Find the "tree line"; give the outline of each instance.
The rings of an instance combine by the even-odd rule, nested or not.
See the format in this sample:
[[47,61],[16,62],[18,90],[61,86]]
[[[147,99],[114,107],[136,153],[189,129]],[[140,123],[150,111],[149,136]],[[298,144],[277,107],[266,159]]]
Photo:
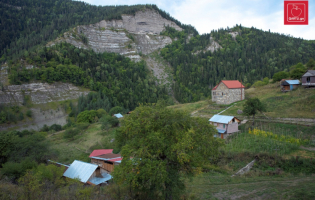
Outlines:
[[[197,35],[194,36],[186,33],[180,33],[168,26],[164,34],[178,39],[161,50],[162,57],[168,61],[173,68],[175,83],[173,87],[176,99],[182,103],[197,101],[211,95],[211,89],[222,80],[239,80],[245,83],[253,83],[266,77],[271,78],[276,73],[280,71],[287,70],[293,65],[300,62],[305,63],[315,55],[315,42],[292,37],[282,34],[272,33],[254,28],[246,28],[238,25],[230,29],[230,28],[214,30],[209,34]],[[222,47],[212,52],[206,50],[214,40]],[[232,32],[237,33],[234,39],[231,34]]]
[[35,50],[38,45],[45,45],[67,31],[76,26],[96,23],[102,20],[122,19],[121,14],[128,14],[133,15],[138,11],[148,9],[152,9],[157,11],[165,18],[172,21],[189,32],[194,32],[196,35],[197,31],[192,26],[182,24],[167,13],[161,10],[155,5],[146,4],[148,5],[120,6],[95,6],[84,2],[68,0],[59,1],[55,0],[46,1],[44,0],[4,0],[0,2],[0,56],[1,54],[0,62],[3,61],[15,60],[21,57],[25,51]]

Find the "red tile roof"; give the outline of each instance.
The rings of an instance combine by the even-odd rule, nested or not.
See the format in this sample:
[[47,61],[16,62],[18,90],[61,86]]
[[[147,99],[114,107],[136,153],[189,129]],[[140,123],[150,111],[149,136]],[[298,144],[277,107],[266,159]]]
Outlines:
[[212,89],[212,90],[216,90],[217,87],[221,82],[225,84],[229,89],[240,88],[245,88],[245,86],[241,84],[238,80],[222,80],[219,84]]
[[98,149],[100,150],[95,150],[91,153],[89,157],[93,157],[101,155],[106,154],[112,153],[113,149]]

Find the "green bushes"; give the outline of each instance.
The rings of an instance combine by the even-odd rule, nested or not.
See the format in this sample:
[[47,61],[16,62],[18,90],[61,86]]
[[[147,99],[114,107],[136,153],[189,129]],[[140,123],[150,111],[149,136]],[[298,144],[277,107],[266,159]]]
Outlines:
[[100,121],[102,124],[101,128],[102,130],[106,130],[112,127],[116,127],[119,123],[119,120],[115,117],[110,116],[108,115],[104,115],[100,120]]
[[279,81],[283,79],[285,79],[289,77],[289,73],[288,72],[280,71],[282,72],[278,72],[273,75],[273,82]]
[[26,112],[26,116],[31,118],[32,116],[32,111],[31,110],[27,110]]
[[263,86],[269,84],[269,80],[266,76],[263,80],[264,81],[257,81],[251,86],[256,87]]
[[64,133],[64,138],[67,139],[72,139],[72,138],[80,133],[80,130],[77,128],[69,128],[71,129],[67,129]]
[[75,127],[74,128],[70,128],[65,131],[64,134],[64,138],[67,139],[72,139],[83,131],[87,129],[89,125],[89,123],[78,123],[80,124],[75,124]]
[[77,117],[77,122],[80,123],[90,123],[98,121],[98,119],[97,115],[98,115],[97,111],[93,110],[86,110],[88,111],[84,111],[80,113],[79,114]]
[[114,114],[120,113],[124,111],[124,109],[122,107],[118,106],[111,108],[109,112],[110,115],[112,116]]
[[62,126],[57,124],[54,124],[50,126],[48,126],[45,124],[40,130],[40,131],[45,132],[51,131],[55,132],[60,131],[62,130]]
[[236,134],[231,138],[230,138],[228,143],[225,147],[225,150],[230,152],[247,152],[260,153],[264,152],[272,154],[284,155],[289,154],[299,148],[299,145],[286,142],[279,141],[266,137],[254,135],[246,133],[238,133],[240,134]]

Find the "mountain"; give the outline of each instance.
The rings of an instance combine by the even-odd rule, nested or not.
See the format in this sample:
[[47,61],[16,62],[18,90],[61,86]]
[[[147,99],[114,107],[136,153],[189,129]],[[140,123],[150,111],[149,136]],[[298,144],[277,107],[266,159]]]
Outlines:
[[[190,25],[184,25],[154,5],[114,6],[94,6],[82,2],[67,0],[60,1],[28,0],[3,0],[0,4],[1,15],[0,36],[5,39],[1,41],[0,48],[1,54],[0,62],[2,66],[0,71],[1,83],[0,99],[13,104],[23,105],[26,98],[35,103],[46,103],[50,101],[62,101],[72,99],[77,99],[80,94],[87,94],[86,90],[71,94],[71,89],[62,90],[61,88],[86,88],[97,93],[82,100],[84,105],[79,103],[77,107],[71,106],[74,116],[86,109],[97,109],[102,108],[108,111],[111,107],[119,106],[132,110],[141,103],[154,103],[163,98],[168,104],[193,102],[207,98],[211,95],[211,90],[221,79],[237,79],[249,84],[266,77],[271,78],[274,73],[284,70],[288,71],[291,66],[300,62],[305,63],[311,58],[315,58],[315,42],[276,33],[271,33],[253,28],[248,28],[237,25],[232,28],[215,30],[210,33],[201,35]],[[0,111],[4,122],[9,122],[16,114],[8,108],[1,106]],[[38,96],[36,87],[51,87],[41,90]],[[54,82],[59,82],[56,88],[50,86]],[[21,91],[16,91],[11,88],[21,88]],[[55,98],[42,98],[46,96]]]
[[175,80],[174,90],[176,99],[181,102],[189,102],[196,101],[211,95],[211,89],[223,79],[231,80],[235,79],[252,84],[254,81],[261,80],[265,77],[272,78],[274,73],[284,70],[288,71],[290,67],[300,62],[305,63],[310,59],[315,57],[315,42],[276,33],[272,33],[254,28],[248,28],[237,25],[232,28],[215,30],[208,34],[200,35],[196,35],[187,40],[189,34],[181,34],[171,28],[167,31],[167,35],[179,39],[161,50],[161,54],[164,59],[170,63],[173,69]]

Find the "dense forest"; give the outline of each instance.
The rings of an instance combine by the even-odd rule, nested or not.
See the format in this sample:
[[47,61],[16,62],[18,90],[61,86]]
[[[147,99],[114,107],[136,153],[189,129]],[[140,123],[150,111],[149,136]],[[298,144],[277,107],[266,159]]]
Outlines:
[[[114,53],[104,53],[100,54],[90,50],[79,49],[68,43],[62,43],[49,48],[44,48],[36,52],[35,51],[25,55],[23,57],[27,62],[36,66],[32,69],[27,69],[19,62],[9,67],[9,76],[11,84],[19,84],[38,80],[50,83],[57,81],[70,82],[76,85],[90,88],[91,90],[99,92],[98,100],[94,99],[96,101],[103,99],[107,99],[112,106],[121,106],[126,108],[133,109],[140,103],[153,103],[159,99],[168,99],[167,88],[157,85],[153,78],[149,76],[148,70],[144,61],[136,63],[125,57]],[[107,110],[110,109],[110,105]]]
[[0,51],[1,55],[0,62],[6,60],[15,60],[23,55],[25,50],[29,51],[34,49],[38,45],[44,45],[49,41],[53,40],[65,32],[78,25],[90,24],[98,22],[102,20],[121,19],[121,14],[129,14],[133,15],[137,11],[146,9],[153,9],[157,11],[165,18],[173,21],[178,25],[191,33],[198,34],[196,30],[192,26],[182,24],[167,13],[161,10],[155,5],[114,6],[96,6],[88,4],[84,2],[68,0],[59,1],[55,0],[45,1],[47,0],[2,0],[0,3],[0,39]]
[[[179,39],[161,50],[161,55],[173,66],[175,80],[176,82],[174,86],[175,96],[178,101],[185,103],[199,100],[203,98],[211,95],[211,90],[221,79],[235,79],[251,84],[257,80],[261,80],[265,77],[271,78],[277,72],[287,70],[292,66],[300,62],[305,63],[310,59],[315,57],[315,42],[291,37],[286,35],[259,30],[255,28],[245,28],[240,25],[233,28],[221,29],[211,32],[210,34],[196,35],[188,40],[188,34],[169,28],[162,34]],[[215,40],[223,47],[213,52],[204,50]],[[238,34],[234,39],[230,33],[237,32]]]

